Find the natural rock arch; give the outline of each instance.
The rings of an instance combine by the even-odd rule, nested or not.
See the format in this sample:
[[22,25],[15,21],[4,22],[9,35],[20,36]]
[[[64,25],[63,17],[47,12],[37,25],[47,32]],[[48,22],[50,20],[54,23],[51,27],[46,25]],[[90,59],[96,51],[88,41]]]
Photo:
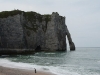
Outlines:
[[66,25],[66,33],[68,40],[71,52],[72,51],[76,50],[75,49],[75,45],[73,41],[72,40],[71,36],[67,27]]

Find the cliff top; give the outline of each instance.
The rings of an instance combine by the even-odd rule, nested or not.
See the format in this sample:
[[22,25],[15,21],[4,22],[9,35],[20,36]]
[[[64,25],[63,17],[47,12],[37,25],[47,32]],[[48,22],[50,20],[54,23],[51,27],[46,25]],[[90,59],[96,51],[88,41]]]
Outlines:
[[34,20],[38,19],[40,23],[41,22],[44,21],[42,20],[49,21],[51,20],[51,15],[49,14],[42,15],[36,12],[30,11],[27,12],[19,10],[13,10],[11,11],[4,11],[0,12],[0,18],[6,18],[10,16],[13,16],[19,14],[23,14],[24,16],[25,17],[30,21],[34,19]]
[[[11,11],[4,11],[0,12],[0,18],[7,18],[9,16],[13,16],[19,14],[25,13],[29,14],[29,12],[25,12],[20,10],[13,10]],[[39,15],[41,14],[31,11],[30,12],[30,13],[39,14]]]
[[0,12],[0,18],[6,18],[10,16],[13,16],[18,14],[22,14],[26,17],[30,18],[31,20],[31,17],[34,18],[38,17],[39,20],[43,19],[42,18],[43,16],[45,20],[48,19],[46,20],[50,20],[51,15],[57,15],[61,17],[62,17],[64,16],[60,16],[57,12],[52,12],[52,14],[46,14],[42,15],[39,13],[32,11],[27,11],[27,12],[20,10],[16,9],[18,10],[14,9],[16,10],[6,11],[4,11]]

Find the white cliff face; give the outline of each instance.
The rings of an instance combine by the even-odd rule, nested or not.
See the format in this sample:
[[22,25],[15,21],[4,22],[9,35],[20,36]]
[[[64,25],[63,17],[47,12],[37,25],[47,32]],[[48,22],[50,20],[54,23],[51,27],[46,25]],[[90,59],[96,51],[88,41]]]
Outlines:
[[26,49],[24,48],[29,49],[36,49],[38,47],[42,49],[40,50],[50,51],[54,51],[58,50],[65,51],[66,49],[66,34],[68,37],[69,43],[71,44],[70,46],[72,49],[72,43],[74,44],[71,39],[71,36],[70,36],[67,28],[65,24],[65,17],[60,16],[59,14],[55,12],[54,14],[54,12],[50,15],[41,15],[36,13],[30,12],[27,13],[23,12],[25,13],[22,12],[21,14],[17,14],[12,16],[8,16],[7,18],[0,18],[0,48],[12,48],[10,49],[16,48],[20,49],[21,48]]
[[49,49],[56,50],[66,50],[66,38],[65,27],[64,29],[65,26],[64,17],[58,15],[60,14],[57,13],[52,13],[51,17],[51,21],[48,23],[47,28],[46,36],[47,36],[46,44]]
[[12,17],[10,16],[6,18],[0,18],[0,41],[1,39],[0,46],[2,48],[23,48],[24,41],[23,43],[22,39],[23,41],[23,30],[20,19],[20,15],[19,14]]

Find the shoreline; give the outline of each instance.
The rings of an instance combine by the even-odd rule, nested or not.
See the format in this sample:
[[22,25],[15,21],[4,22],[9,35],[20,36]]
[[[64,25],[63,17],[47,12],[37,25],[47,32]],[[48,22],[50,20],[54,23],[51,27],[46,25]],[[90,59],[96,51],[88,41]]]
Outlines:
[[33,49],[16,49],[4,48],[0,48],[0,55],[22,55],[35,54],[35,50]]
[[37,71],[37,69],[35,74],[35,69],[33,70],[22,69],[14,68],[4,67],[0,66],[0,75],[56,75],[50,72],[45,72],[47,71],[43,72],[45,71],[39,71],[41,70]]

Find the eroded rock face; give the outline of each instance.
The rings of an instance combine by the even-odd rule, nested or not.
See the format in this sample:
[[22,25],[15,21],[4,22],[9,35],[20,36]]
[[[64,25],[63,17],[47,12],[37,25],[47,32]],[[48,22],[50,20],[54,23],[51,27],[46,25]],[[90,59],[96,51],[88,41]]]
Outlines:
[[[66,25],[65,24],[65,17],[60,16],[57,12],[54,12],[50,15],[43,15],[33,12],[25,12],[17,10],[17,14],[12,15],[7,17],[8,16],[4,17],[2,16],[0,19],[0,48],[6,48],[17,49],[15,48],[20,49],[32,49],[36,50],[38,46],[41,50],[50,51],[54,51],[58,50],[61,51],[65,51],[66,49],[66,35],[67,35],[69,42],[70,48],[71,50],[75,50],[75,46],[73,42],[72,41],[71,37]],[[21,13],[18,13],[19,12]]]
[[70,50],[73,51],[75,50],[75,45],[73,41],[72,40],[71,36],[67,27],[66,25],[66,34],[69,42]]
[[25,44],[23,40],[24,40],[23,35],[24,37],[23,30],[20,19],[20,15],[18,15],[20,14],[16,15],[12,17],[10,16],[6,18],[0,18],[0,48],[24,48],[24,44]]

